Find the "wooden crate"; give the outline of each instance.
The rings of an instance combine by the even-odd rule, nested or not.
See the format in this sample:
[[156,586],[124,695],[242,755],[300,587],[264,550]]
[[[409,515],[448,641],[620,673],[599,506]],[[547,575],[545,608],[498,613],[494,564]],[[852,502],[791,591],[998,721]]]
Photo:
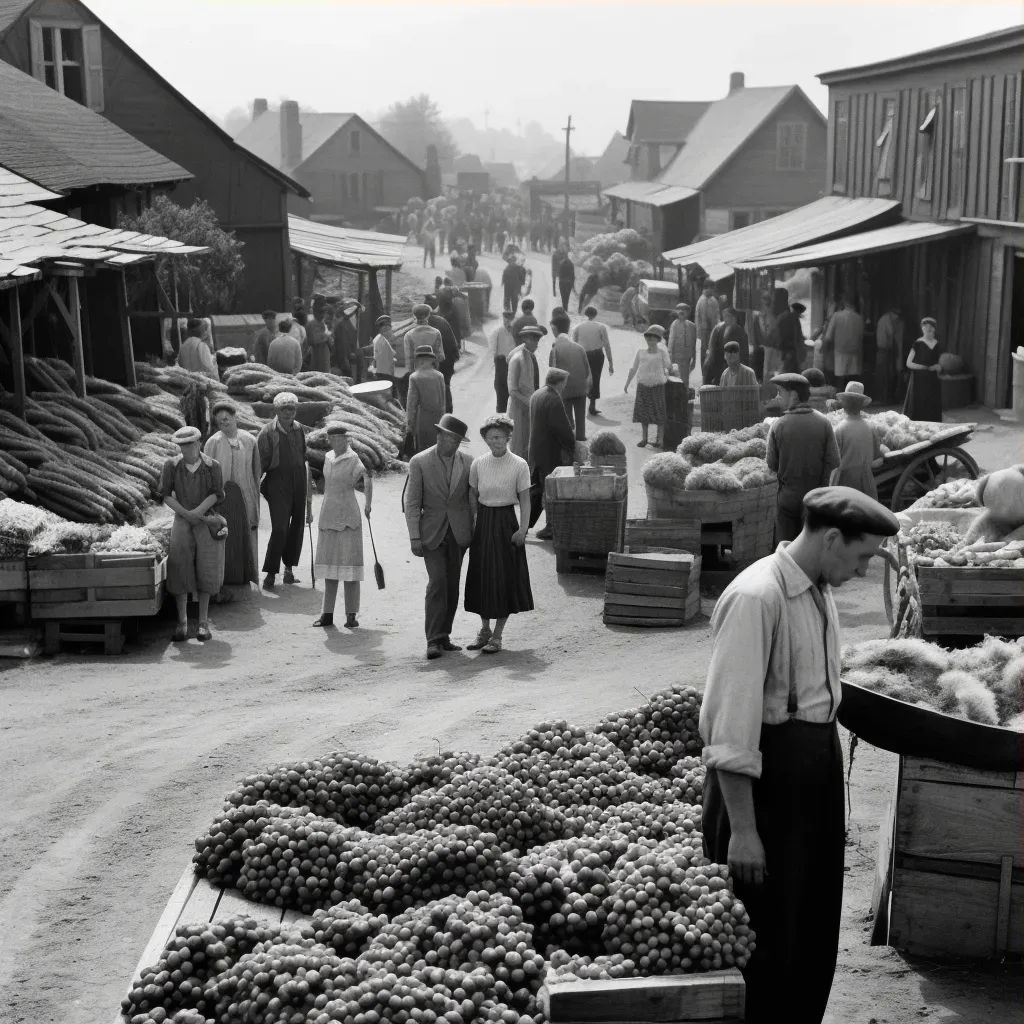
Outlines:
[[97,618],[111,620],[157,615],[163,603],[167,564],[166,558],[159,559],[153,554],[104,554],[50,555],[32,557],[27,561],[31,616],[35,619],[76,619]]
[[700,612],[700,556],[678,551],[663,550],[658,552],[632,553],[609,553],[608,558],[604,610],[604,624],[654,627],[680,627],[692,621]]
[[1024,635],[1024,573],[1014,568],[963,567],[935,567],[921,566],[916,568],[922,608],[923,631],[926,636],[949,635],[992,635],[1015,637]]
[[652,549],[674,549],[699,555],[701,544],[701,531],[699,522],[680,519],[628,519],[625,526],[625,546],[632,553],[640,553]]
[[14,623],[21,625],[27,621],[28,597],[28,585],[27,562],[25,558],[4,561],[0,561],[0,604],[13,606]]
[[551,529],[556,554],[571,555],[598,556],[602,561],[609,552],[621,551],[624,541],[627,500],[624,496],[621,500],[590,501],[545,499],[547,523]]
[[874,941],[924,956],[981,957],[1024,953],[1024,858],[1021,841],[1021,823],[1024,812],[1024,773],[989,772],[904,755],[900,760],[896,786],[887,819],[881,831],[874,898],[876,915]]
[[741,567],[772,553],[778,485],[774,480],[761,486],[728,493],[715,491],[677,489],[669,491],[646,484],[649,519],[683,519],[701,526],[701,546],[725,547],[731,550],[733,562]]
[[552,500],[581,500],[586,501],[619,500],[626,496],[628,485],[625,476],[604,467],[582,467],[578,476],[571,465],[557,468],[546,477],[544,492],[545,502]]
[[595,468],[612,469],[618,475],[627,475],[627,464],[626,453],[618,455],[590,455],[590,465]]
[[730,1024],[745,1019],[745,986],[742,975],[736,968],[705,973],[605,980],[549,981],[541,988],[538,999],[545,1016],[554,1024],[611,1024],[615,1022],[649,1022],[653,1024]]
[[751,426],[762,421],[764,417],[763,407],[761,401],[761,384],[723,387],[715,385],[704,385],[698,391],[701,419],[701,430],[711,432],[726,432]]
[[[197,876],[189,863],[176,885],[139,960],[131,980],[137,979],[145,968],[154,965],[179,925],[203,924],[233,916],[246,916],[266,925],[294,923],[299,926],[310,922],[311,918],[270,905],[253,902],[243,897],[235,890],[216,887],[206,880]],[[119,1010],[110,1024],[125,1024]]]

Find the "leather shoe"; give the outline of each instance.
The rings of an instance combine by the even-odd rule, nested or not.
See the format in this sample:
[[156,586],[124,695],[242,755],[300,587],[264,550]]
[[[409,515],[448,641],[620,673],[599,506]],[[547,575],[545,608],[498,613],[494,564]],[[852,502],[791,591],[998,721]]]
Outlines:
[[449,652],[454,652],[461,651],[463,648],[450,642],[450,640],[445,640],[438,645],[442,651]]
[[443,652],[441,645],[437,644],[428,645],[426,654],[427,660],[435,660],[441,657]]

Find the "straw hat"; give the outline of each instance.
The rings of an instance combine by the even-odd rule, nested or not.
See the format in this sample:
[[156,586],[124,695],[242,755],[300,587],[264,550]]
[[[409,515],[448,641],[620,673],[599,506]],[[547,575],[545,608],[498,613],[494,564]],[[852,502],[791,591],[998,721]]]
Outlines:
[[872,399],[865,394],[863,382],[855,381],[849,381],[843,391],[838,393],[836,398],[842,405],[844,409],[851,408],[864,409],[872,403]]

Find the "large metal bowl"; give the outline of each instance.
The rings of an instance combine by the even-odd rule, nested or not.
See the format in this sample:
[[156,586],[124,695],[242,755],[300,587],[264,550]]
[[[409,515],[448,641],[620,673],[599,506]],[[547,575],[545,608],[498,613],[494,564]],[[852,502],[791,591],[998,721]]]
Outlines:
[[843,696],[838,715],[840,724],[866,742],[895,753],[937,760],[982,770],[1013,772],[1022,770],[1022,735],[1014,730],[975,723],[901,701],[844,681],[842,685]]

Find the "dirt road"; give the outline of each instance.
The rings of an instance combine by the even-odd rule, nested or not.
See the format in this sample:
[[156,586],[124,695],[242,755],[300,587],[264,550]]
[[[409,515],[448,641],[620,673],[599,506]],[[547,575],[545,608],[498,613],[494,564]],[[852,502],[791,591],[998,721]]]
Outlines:
[[[399,506],[403,477],[391,476],[376,486],[374,524],[388,589],[364,586],[359,630],[313,630],[321,593],[309,587],[309,552],[304,550],[298,585],[215,611],[213,642],[171,645],[167,620],[151,625],[120,659],[75,653],[25,664],[0,663],[0,769],[7,783],[0,837],[0,1020],[4,1024],[107,1024],[123,994],[131,972],[200,834],[236,778],[273,763],[348,747],[400,762],[442,748],[490,750],[539,721],[564,717],[586,725],[674,681],[701,686],[710,651],[706,617],[686,629],[664,632],[607,628],[601,623],[602,579],[556,576],[552,548],[531,539],[527,547],[537,611],[509,624],[505,652],[493,658],[462,652],[428,664],[423,658],[423,564],[411,555]],[[999,1022],[1019,1019],[1022,985],[1007,972],[937,970],[864,945],[878,822],[893,781],[894,758],[862,745],[857,751],[851,779],[851,823],[842,950],[828,1021],[888,1024],[920,1019]],[[484,339],[476,336],[455,378],[456,410],[475,427],[494,406]],[[837,597],[847,640],[883,635],[885,627],[877,569],[867,579],[843,588]],[[609,382],[604,424],[620,428],[629,445],[639,434],[628,421],[632,400],[620,394],[628,361],[639,342],[636,335],[615,330],[616,375]],[[534,260],[534,290],[542,323],[552,304],[546,256]],[[471,638],[477,625],[465,614],[456,620],[456,639]],[[630,497],[633,514],[644,515],[643,493],[634,487]]]

